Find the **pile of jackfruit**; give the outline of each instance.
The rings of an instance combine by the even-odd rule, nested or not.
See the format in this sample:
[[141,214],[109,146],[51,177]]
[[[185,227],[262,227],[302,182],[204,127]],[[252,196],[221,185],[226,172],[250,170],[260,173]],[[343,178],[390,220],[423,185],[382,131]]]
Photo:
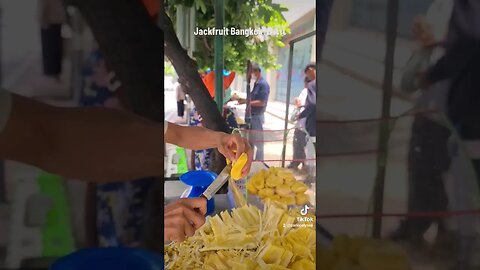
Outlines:
[[[239,208],[232,209],[231,213],[227,211],[208,218],[205,224],[191,237],[184,241],[170,244],[165,247],[165,265],[167,269],[237,270],[255,270],[259,269],[284,270],[288,269],[299,270],[315,270],[316,240],[314,221],[315,217],[311,215],[303,216],[301,220],[294,212],[290,212],[285,206],[271,201],[266,201],[263,212],[255,206],[249,205]],[[304,221],[308,216],[309,222]]]
[[362,237],[351,237],[344,235],[339,235],[334,238],[333,244],[329,247],[323,247],[319,246],[319,254],[317,269],[322,270],[411,270],[409,259],[405,251],[399,246],[392,242],[381,240]]
[[257,196],[264,201],[268,199],[287,205],[304,205],[309,203],[309,196],[305,193],[309,187],[302,182],[297,180],[292,171],[287,169],[274,167],[270,167],[268,170],[266,169],[261,170],[248,179],[247,186],[247,190],[249,194]]

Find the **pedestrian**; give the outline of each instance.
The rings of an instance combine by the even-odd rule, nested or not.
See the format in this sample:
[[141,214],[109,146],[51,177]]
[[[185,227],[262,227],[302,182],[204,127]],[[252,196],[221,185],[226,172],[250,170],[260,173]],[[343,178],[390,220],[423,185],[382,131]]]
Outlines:
[[176,88],[177,113],[178,119],[177,121],[182,122],[184,121],[185,103],[185,90],[186,84],[185,79],[181,78],[178,79],[178,84]]
[[[415,109],[421,112],[414,117],[408,155],[409,181],[408,212],[447,211],[448,199],[444,181],[444,177],[449,168],[450,158],[447,145],[451,132],[442,122],[445,114],[446,100],[449,83],[449,80],[442,80],[424,90],[418,98],[416,104]],[[426,61],[433,65],[445,53],[442,45],[446,38],[448,29],[448,21],[451,15],[453,7],[453,0],[436,0],[431,5],[425,16],[417,17],[414,22],[413,33],[420,48],[413,55],[410,61],[415,61],[414,56],[423,53]],[[424,218],[422,219],[407,219],[402,222],[399,229],[392,234],[392,240],[406,240],[418,244],[422,244],[424,234],[433,224],[437,224],[437,240],[447,237],[447,229],[443,219],[434,219]],[[418,70],[413,69],[411,73],[415,74]],[[426,113],[421,111],[436,111]],[[420,64],[417,68],[421,68]]]
[[[252,79],[254,82],[254,86],[251,92],[251,99],[250,103],[251,109],[251,120],[250,143],[256,148],[255,160],[264,160],[264,142],[263,125],[265,121],[265,116],[264,116],[268,103],[270,91],[270,87],[267,81],[262,75],[262,71],[260,67],[257,63],[252,63]],[[238,104],[246,104],[246,99],[237,98]]]
[[[164,161],[164,142],[190,149],[200,149],[217,148],[227,159],[236,160],[243,152],[248,154],[248,161],[242,172],[243,177],[247,175],[250,169],[252,158],[252,153],[249,143],[241,136],[219,132],[197,127],[185,127],[166,122],[162,125],[126,112],[99,107],[91,108],[62,108],[40,103],[34,100],[10,93],[1,88],[0,93],[0,159],[10,160],[25,163],[64,177],[100,183],[116,182],[164,175],[162,165]],[[185,237],[193,235],[194,231],[205,223],[206,199],[181,199],[165,207],[164,222],[164,240],[169,241],[182,241]],[[163,135],[165,142],[161,140]]]
[[[421,83],[425,88],[437,82],[447,79],[451,81],[447,97],[447,114],[461,138],[464,145],[468,150],[477,174],[480,175],[480,154],[478,148],[480,137],[480,123],[478,120],[480,116],[480,107],[475,101],[480,99],[480,93],[478,89],[480,86],[480,2],[473,0],[455,0],[452,14],[449,24],[449,32],[445,43],[446,51],[444,55],[432,66],[427,71],[420,73]],[[477,177],[478,184],[480,187],[480,177]]]
[[292,117],[295,121],[295,126],[293,144],[293,160],[288,166],[289,169],[298,170],[299,166],[302,165],[302,170],[306,164],[305,162],[306,156],[305,150],[306,142],[305,123],[306,125],[306,118],[298,119],[298,115],[303,111],[308,93],[308,89],[307,88],[310,81],[308,77],[304,77],[304,88],[301,92],[299,96],[295,100],[295,108],[293,117]]
[[[305,67],[304,72],[306,77],[308,78],[309,82],[307,86],[307,97],[305,103],[304,110],[299,114],[298,119],[305,119],[305,128],[308,134],[309,139],[315,146],[316,138],[316,66],[314,63],[310,63]],[[314,156],[316,154],[310,153]]]
[[39,0],[38,5],[39,21],[41,28],[42,59],[43,65],[43,79],[40,84],[43,88],[56,91],[65,89],[61,82],[63,51],[62,27],[67,21],[67,14],[62,0]]
[[[449,148],[451,156],[451,162],[449,172],[455,182],[452,186],[453,197],[449,204],[453,204],[452,209],[473,209],[477,207],[471,200],[478,192],[480,185],[480,153],[479,149],[480,141],[480,107],[477,103],[480,98],[480,47],[480,2],[476,0],[455,0],[451,17],[449,23],[449,29],[445,43],[446,53],[432,66],[419,74],[420,82],[424,89],[438,82],[445,80],[450,81],[447,97],[447,116],[454,128],[455,134],[450,141]],[[456,226],[455,243],[459,254],[456,255],[457,261],[456,269],[469,269],[473,267],[467,258],[474,255],[474,243],[476,236],[476,218],[472,216],[456,217],[451,224]],[[472,178],[477,181],[475,189],[470,181]],[[464,157],[470,158],[471,162],[465,162]]]

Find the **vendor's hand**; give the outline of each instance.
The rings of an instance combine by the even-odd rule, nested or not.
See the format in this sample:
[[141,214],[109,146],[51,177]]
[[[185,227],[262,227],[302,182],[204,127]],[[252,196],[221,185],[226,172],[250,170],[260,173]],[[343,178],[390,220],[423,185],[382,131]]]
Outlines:
[[164,210],[164,241],[174,241],[176,242],[183,241],[188,237],[193,236],[196,230],[202,226],[205,222],[205,216],[207,209],[205,198],[191,198],[187,199],[180,199],[166,206]]
[[245,177],[250,171],[252,161],[253,157],[253,151],[248,141],[244,138],[237,134],[230,134],[224,133],[220,139],[219,146],[217,147],[220,153],[230,160],[235,161],[239,158],[241,154],[246,153],[248,157],[248,160],[244,167],[242,171],[242,177]]

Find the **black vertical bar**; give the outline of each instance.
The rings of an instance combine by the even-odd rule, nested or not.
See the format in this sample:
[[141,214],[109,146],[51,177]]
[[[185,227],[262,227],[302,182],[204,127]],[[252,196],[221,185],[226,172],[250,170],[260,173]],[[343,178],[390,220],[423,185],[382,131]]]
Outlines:
[[[0,160],[0,203],[5,203],[6,201],[6,181],[5,168],[5,164],[4,160]],[[2,45],[3,41],[3,7],[0,2],[0,87],[3,83],[3,53],[3,49]]]
[[[399,0],[389,0],[387,8],[386,44],[384,79],[383,82],[383,91],[382,112],[379,136],[379,152],[377,158],[377,172],[374,189],[374,213],[383,213],[384,192],[386,171],[388,154],[388,148],[390,133],[390,116],[393,79],[394,59],[397,30],[398,10],[399,4]],[[377,216],[373,221],[373,225],[372,232],[374,238],[381,238],[382,218]]]

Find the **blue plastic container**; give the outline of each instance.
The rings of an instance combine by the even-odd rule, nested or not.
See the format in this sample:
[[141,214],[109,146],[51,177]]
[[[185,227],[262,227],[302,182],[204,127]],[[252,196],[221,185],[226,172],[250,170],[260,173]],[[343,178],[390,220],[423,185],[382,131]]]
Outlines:
[[[186,197],[189,198],[195,198],[200,197],[203,193],[217,177],[217,174],[210,171],[190,171],[180,176],[180,180],[185,184],[189,186],[189,191]],[[211,215],[215,209],[215,205],[214,198],[207,201],[207,211],[206,215]]]
[[164,270],[164,263],[162,255],[139,249],[117,247],[115,248],[102,248],[81,250],[64,257],[56,261],[50,268],[50,270],[133,270]]

